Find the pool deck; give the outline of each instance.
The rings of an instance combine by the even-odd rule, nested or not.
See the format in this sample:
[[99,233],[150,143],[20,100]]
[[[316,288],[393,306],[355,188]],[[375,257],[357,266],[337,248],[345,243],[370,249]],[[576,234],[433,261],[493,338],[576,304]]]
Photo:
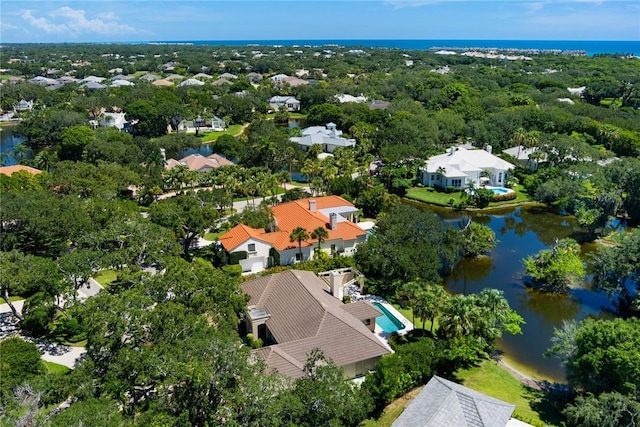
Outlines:
[[[365,300],[382,304],[385,308],[405,326],[404,329],[396,331],[400,335],[404,335],[414,329],[414,325],[407,319],[382,297],[376,295],[366,294],[364,295],[360,293],[357,285],[351,285],[346,290],[346,294],[350,296],[352,302]],[[374,332],[377,338],[386,346],[391,349],[388,343],[390,333],[386,332],[376,323]]]

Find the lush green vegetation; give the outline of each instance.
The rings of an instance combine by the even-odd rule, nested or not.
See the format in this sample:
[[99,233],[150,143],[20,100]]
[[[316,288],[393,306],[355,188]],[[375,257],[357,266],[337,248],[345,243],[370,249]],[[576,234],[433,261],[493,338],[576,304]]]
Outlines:
[[[404,196],[445,206],[486,208],[534,199],[559,213],[577,217],[576,240],[591,241],[609,233],[613,218],[640,223],[640,83],[636,59],[602,56],[596,58],[536,55],[532,61],[503,61],[411,51],[414,67],[407,67],[401,50],[367,49],[357,57],[341,47],[329,58],[306,46],[290,57],[288,47],[255,59],[247,47],[124,45],[3,45],[0,68],[28,80],[51,68],[54,76],[109,76],[114,66],[138,78],[149,72],[164,76],[168,61],[178,75],[190,76],[207,69],[239,75],[232,84],[159,88],[138,79],[135,86],[88,91],[75,82],[54,90],[26,82],[4,86],[0,107],[8,112],[20,99],[35,100],[35,109],[19,113],[20,124],[13,129],[26,140],[4,156],[41,169],[43,174],[0,175],[2,238],[0,244],[0,295],[8,303],[25,298],[23,313],[14,312],[22,331],[56,342],[86,342],[87,358],[71,372],[46,372],[34,347],[12,339],[0,343],[14,348],[3,354],[1,401],[8,423],[20,424],[28,415],[46,418],[48,409],[71,397],[72,407],[46,419],[49,425],[101,425],[216,425],[224,421],[241,425],[351,425],[380,414],[387,404],[437,374],[447,375],[482,362],[502,333],[519,333],[522,320],[499,292],[487,289],[473,296],[447,295],[441,278],[460,257],[479,257],[491,251],[496,237],[480,223],[447,228],[429,213],[400,203]],[[274,225],[269,209],[293,172],[301,174],[313,195],[334,194],[354,202],[362,217],[376,218],[377,230],[352,257],[321,257],[295,266],[316,272],[354,264],[367,275],[367,289],[406,309],[418,328],[407,337],[391,340],[396,352],[384,357],[358,390],[343,381],[340,369],[314,352],[302,378],[291,382],[267,373],[261,364],[248,363],[251,349],[242,345],[237,326],[246,304],[236,261],[213,245],[197,250],[195,243],[238,223],[268,229]],[[589,414],[612,409],[619,426],[637,413],[636,344],[615,337],[635,337],[638,303],[633,288],[638,286],[638,233],[633,231],[595,254],[590,262],[595,285],[609,292],[628,321],[589,321],[559,333],[553,352],[566,361],[570,383],[579,396],[570,400],[563,420],[573,425],[603,425]],[[467,198],[418,187],[418,171],[428,157],[464,141],[481,148],[492,144],[495,154],[518,143],[532,149],[539,168],[517,167],[509,178],[518,193],[516,200],[496,202],[481,188]],[[308,126],[334,122],[357,146],[322,157],[319,144],[305,151],[289,139],[300,132],[287,126],[288,119],[304,117]],[[461,375],[470,384],[494,382],[515,398],[523,417],[558,424],[539,395],[518,387],[484,364]],[[559,291],[583,277],[576,261],[555,263],[553,249],[530,261],[532,281],[540,287]],[[179,166],[165,170],[163,157],[178,159],[186,149],[198,149],[203,142],[237,164],[201,173]],[[293,74],[300,67],[310,70],[317,84],[283,87],[266,78],[252,85],[248,72]],[[222,117],[229,126],[228,131],[198,136],[175,131],[183,119]],[[89,121],[118,110],[135,122],[127,132],[89,126]],[[268,100],[275,95],[292,95],[301,101],[302,111],[269,113]],[[336,103],[337,93],[351,93],[391,102],[387,109],[370,109],[368,104]],[[75,299],[76,290],[95,275],[108,289],[85,302]],[[229,217],[228,224],[217,228],[239,198],[251,200],[250,207]],[[28,381],[38,399],[27,399],[16,377]],[[305,190],[284,192],[283,201],[306,197]],[[573,246],[559,241],[555,251],[570,254]],[[305,236],[298,232],[289,238],[296,247]],[[583,98],[566,89],[585,86]],[[447,65],[450,75],[429,71]],[[593,385],[585,375],[587,369],[596,373]],[[559,97],[571,97],[573,105],[558,102]],[[26,147],[35,150],[34,159],[27,159]]]

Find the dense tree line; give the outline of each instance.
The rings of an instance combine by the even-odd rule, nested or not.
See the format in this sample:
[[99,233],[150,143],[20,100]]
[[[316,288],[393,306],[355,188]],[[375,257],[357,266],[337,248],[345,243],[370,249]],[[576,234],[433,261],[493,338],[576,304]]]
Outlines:
[[[110,77],[117,67],[125,74],[152,72],[165,76],[168,62],[179,75],[235,73],[240,77],[230,84],[160,88],[138,81],[136,86],[89,91],[72,84],[55,91],[27,83],[3,86],[2,109],[9,110],[21,99],[35,100],[36,109],[22,113],[17,130],[37,155],[26,162],[45,171],[41,175],[0,175],[1,297],[12,306],[13,296],[26,298],[19,327],[33,335],[62,342],[86,341],[87,355],[69,374],[46,374],[33,346],[18,339],[3,340],[0,396],[8,423],[35,419],[43,425],[217,425],[354,425],[436,373],[446,375],[485,357],[502,333],[519,333],[522,320],[497,290],[467,296],[446,294],[441,279],[461,257],[486,256],[495,245],[495,234],[477,222],[446,227],[431,214],[399,202],[415,181],[423,159],[461,141],[493,146],[494,152],[515,144],[538,149],[539,168],[518,167],[513,176],[533,198],[577,219],[576,239],[591,241],[607,233],[613,217],[637,223],[640,219],[640,132],[637,61],[617,57],[579,58],[536,56],[534,60],[508,62],[410,51],[415,66],[407,67],[401,50],[366,49],[359,55],[337,47],[335,55],[314,55],[316,48],[304,47],[294,54],[284,47],[255,59],[250,51],[257,48],[135,45],[77,45],[51,46],[4,45],[0,66],[27,79],[42,74],[42,64],[52,64],[54,78],[73,70],[78,79],[91,75]],[[243,342],[237,327],[247,299],[240,291],[239,271],[228,267],[225,254],[215,248],[196,249],[194,243],[208,230],[219,231],[217,220],[230,215],[234,197],[253,198],[252,207],[228,218],[231,225],[241,222],[259,228],[271,227],[270,207],[293,171],[304,174],[309,188],[289,190],[282,195],[284,201],[320,194],[337,194],[353,202],[364,217],[377,219],[376,229],[353,258],[321,256],[299,267],[317,271],[354,264],[367,275],[367,289],[412,309],[417,330],[405,338],[393,337],[395,353],[384,357],[359,389],[342,380],[342,371],[317,352],[310,354],[303,379],[292,381],[268,374]],[[566,363],[571,384],[580,394],[564,412],[570,424],[605,425],[594,413],[610,410],[619,426],[637,413],[634,354],[619,337],[633,335],[634,319],[609,322],[588,321],[560,333],[552,351]],[[230,124],[248,125],[240,135],[220,137],[211,143],[212,150],[238,163],[201,174],[180,166],[165,171],[161,148],[168,158],[179,158],[188,148],[200,148],[201,138],[174,131],[180,120],[216,114]],[[637,276],[638,237],[634,231],[612,247],[599,250],[589,262],[595,285],[622,299],[632,316]],[[297,96],[309,126],[333,122],[358,144],[321,159],[316,146],[305,152],[288,139],[300,132],[287,127],[288,116],[282,111],[269,117],[267,101],[273,95]],[[550,250],[528,260],[533,283],[559,291],[584,276],[574,242],[545,237]],[[252,85],[248,72],[293,74],[302,67],[309,72],[313,84],[291,87],[274,84],[267,78]],[[81,304],[75,292],[102,269],[114,270],[116,277],[103,292]],[[136,122],[130,133],[88,126],[104,112],[123,111]],[[334,97],[342,92],[391,102],[387,109],[370,109],[368,104],[339,104]],[[70,408],[55,414],[49,410],[69,398]],[[584,97],[569,94],[567,88],[585,86]],[[80,55],[85,59],[78,66],[65,59]],[[374,177],[368,168],[375,159],[379,167]],[[22,372],[25,383],[16,380],[15,372]],[[449,74],[431,72],[447,66]]]

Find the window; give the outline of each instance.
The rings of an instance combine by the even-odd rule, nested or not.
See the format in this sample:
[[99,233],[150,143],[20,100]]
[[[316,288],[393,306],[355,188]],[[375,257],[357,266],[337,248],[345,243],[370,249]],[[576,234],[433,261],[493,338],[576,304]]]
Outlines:
[[371,323],[371,319],[365,319],[364,322],[365,325],[369,326]]
[[248,252],[255,252],[256,250],[256,246],[253,242],[252,244],[248,244]]
[[331,252],[332,254],[336,252],[336,246],[335,244],[331,244]]
[[302,255],[298,252],[295,257],[296,261],[300,262],[301,260],[302,262]]
[[435,179],[435,175],[432,174],[431,177],[431,181],[434,181]]
[[451,182],[451,186],[456,187],[461,187],[462,183],[462,180],[460,179],[452,179]]
[[502,182],[502,172],[500,172],[498,176],[498,182]]

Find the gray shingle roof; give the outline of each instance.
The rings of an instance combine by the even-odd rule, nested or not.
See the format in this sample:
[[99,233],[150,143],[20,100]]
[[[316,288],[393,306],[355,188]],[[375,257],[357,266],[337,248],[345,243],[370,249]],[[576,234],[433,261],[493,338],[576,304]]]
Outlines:
[[514,410],[515,406],[491,397],[440,377],[434,376],[420,393],[413,399],[400,416],[392,425],[392,427],[505,427]]

